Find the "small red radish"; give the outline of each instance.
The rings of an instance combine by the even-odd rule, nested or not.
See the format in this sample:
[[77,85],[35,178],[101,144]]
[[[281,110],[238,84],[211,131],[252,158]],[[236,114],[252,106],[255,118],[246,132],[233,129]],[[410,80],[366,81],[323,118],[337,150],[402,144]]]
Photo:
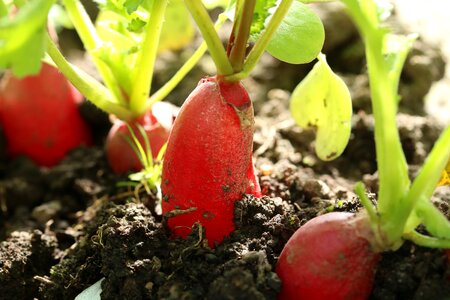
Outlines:
[[44,63],[39,74],[19,79],[15,77],[9,72],[5,74],[0,85],[0,119],[7,142],[7,153],[12,157],[24,155],[30,158],[40,166],[52,166],[58,163],[71,149],[81,145],[89,145],[91,141],[91,134],[87,125],[80,115],[77,107],[83,97],[56,68]]
[[[238,82],[226,82],[217,77],[210,77],[201,80],[196,88],[190,95],[182,107],[173,126],[164,158],[162,177],[162,190],[163,196],[162,207],[164,215],[171,212],[176,215],[168,219],[168,226],[176,236],[186,237],[191,231],[193,223],[200,222],[205,230],[205,236],[211,248],[216,243],[220,243],[234,228],[233,218],[234,210],[234,202],[241,199],[244,193],[251,193],[257,197],[261,196],[259,185],[254,173],[252,158],[253,135],[254,117],[252,104],[244,87]],[[180,210],[185,213],[179,214]]]
[[314,300],[319,299],[348,300],[367,299],[372,289],[375,269],[381,255],[374,251],[369,240],[372,235],[370,226],[367,219],[362,215],[356,215],[351,213],[333,212],[315,218],[311,220],[297,230],[287,243],[280,255],[276,271],[282,282],[282,287],[278,299],[303,299]]
[[[167,141],[169,136],[170,126],[174,119],[175,115],[174,108],[161,102],[154,105],[154,109],[145,113],[144,115],[129,123],[140,144],[145,148],[145,140],[136,125],[142,126],[147,136],[151,149],[153,158],[156,158],[160,150]],[[130,145],[129,142],[134,141],[126,123],[120,119],[116,119],[108,134],[106,142],[106,152],[109,163],[114,172],[118,174],[125,173],[129,171],[137,171],[142,170],[143,166],[137,154]]]

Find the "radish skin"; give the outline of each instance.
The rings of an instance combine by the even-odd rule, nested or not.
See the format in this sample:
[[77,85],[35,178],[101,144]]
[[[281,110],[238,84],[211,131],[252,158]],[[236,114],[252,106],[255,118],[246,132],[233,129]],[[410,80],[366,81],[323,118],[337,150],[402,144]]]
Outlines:
[[257,197],[261,196],[259,185],[254,172],[252,157],[254,117],[252,104],[245,89],[239,82],[227,83],[216,77],[202,79],[183,105],[176,119],[170,135],[163,163],[162,182],[162,191],[163,195],[162,208],[164,214],[171,213],[176,215],[168,218],[168,226],[175,236],[186,237],[191,231],[193,223],[200,222],[205,231],[205,236],[211,248],[234,230],[234,202],[241,199],[244,193],[250,193]]
[[291,299],[303,299],[314,300],[318,299],[351,300],[367,299],[372,289],[375,269],[380,257],[379,253],[373,251],[369,241],[372,235],[368,221],[363,215],[356,215],[351,213],[333,212],[315,218],[311,220],[297,230],[284,247],[277,264],[276,271],[282,282],[282,287],[278,299],[286,300]]
[[[122,174],[131,171],[139,171],[143,169],[143,165],[138,156],[131,146],[128,141],[133,141],[132,136],[125,122],[119,119],[116,119],[108,134],[105,145],[108,162],[111,167],[116,174]],[[151,110],[141,117],[131,122],[130,123],[132,129],[139,142],[145,150],[145,139],[141,134],[137,126],[138,124],[143,127],[150,145],[153,158],[156,158],[160,150],[167,141],[169,136],[169,129],[162,126],[152,112]]]
[[0,119],[7,142],[7,152],[10,157],[25,155],[34,161],[37,165],[50,167],[55,165],[66,155],[68,151],[78,146],[91,144],[91,134],[87,124],[82,118],[78,110],[78,105],[84,98],[56,68],[44,63],[39,74],[19,79],[8,72],[4,76],[0,85]]

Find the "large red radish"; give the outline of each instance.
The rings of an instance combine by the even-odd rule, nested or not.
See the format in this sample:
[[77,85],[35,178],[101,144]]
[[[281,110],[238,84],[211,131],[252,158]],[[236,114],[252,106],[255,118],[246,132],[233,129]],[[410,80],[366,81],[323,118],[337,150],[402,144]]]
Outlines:
[[163,213],[172,215],[168,220],[168,225],[174,235],[184,237],[190,234],[193,223],[200,222],[205,231],[205,236],[210,246],[220,242],[234,230],[233,216],[234,212],[234,202],[241,199],[244,193],[249,193],[261,197],[260,188],[254,173],[252,158],[254,115],[252,104],[247,92],[240,82],[224,82],[220,77],[210,77],[201,80],[196,88],[190,95],[182,107],[173,126],[164,158],[162,177],[162,188],[163,198],[162,205]]

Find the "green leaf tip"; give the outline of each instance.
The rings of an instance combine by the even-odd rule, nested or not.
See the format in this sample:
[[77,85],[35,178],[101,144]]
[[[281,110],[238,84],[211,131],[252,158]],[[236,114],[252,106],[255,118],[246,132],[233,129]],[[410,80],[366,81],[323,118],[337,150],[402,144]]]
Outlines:
[[320,52],[324,44],[325,34],[323,25],[319,17],[306,5],[295,0],[290,7],[285,17],[275,32],[267,48],[268,52],[277,59],[293,64],[301,64],[308,63],[315,59]]
[[35,0],[27,3],[19,9],[16,15],[10,19],[7,15],[0,19],[0,69],[5,69],[10,68],[15,76],[20,77],[36,74],[40,71],[41,60],[44,56],[46,47],[46,38],[47,14],[55,0]]
[[350,93],[343,80],[333,72],[326,62],[325,56],[321,54],[318,61],[310,72],[295,89],[292,94],[291,99],[290,109],[292,116],[298,125],[304,128],[309,127],[314,127],[317,129],[316,143],[316,153],[320,159],[327,161],[337,158],[344,150],[350,137],[351,127],[352,106]]

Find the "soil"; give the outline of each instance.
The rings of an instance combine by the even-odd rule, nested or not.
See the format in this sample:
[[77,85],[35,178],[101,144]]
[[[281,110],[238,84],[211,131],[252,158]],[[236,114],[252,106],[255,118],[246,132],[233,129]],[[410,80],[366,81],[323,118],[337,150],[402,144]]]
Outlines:
[[[235,231],[212,251],[203,240],[203,228],[196,224],[187,240],[171,238],[161,215],[156,191],[147,192],[142,185],[127,185],[128,177],[113,174],[106,161],[103,144],[109,125],[107,116],[87,103],[80,108],[98,140],[94,147],[75,149],[55,168],[39,168],[26,158],[8,159],[4,153],[5,140],[0,143],[0,299],[72,299],[83,290],[104,277],[102,299],[275,299],[282,283],[273,270],[283,246],[296,229],[315,216],[332,211],[358,211],[362,206],[352,190],[356,181],[363,180],[372,199],[376,199],[377,180],[372,118],[361,43],[354,28],[338,6],[328,5],[319,10],[326,27],[327,35],[335,37],[324,46],[332,68],[345,78],[351,89],[354,105],[352,137],[342,156],[333,162],[322,162],[314,154],[314,131],[297,128],[288,112],[289,94],[313,65],[294,66],[281,63],[265,55],[260,65],[245,83],[255,101],[256,127],[254,142],[254,156],[264,197],[260,200],[247,195],[235,206]],[[412,179],[443,128],[423,112],[423,99],[432,83],[443,76],[444,63],[438,50],[419,41],[410,56],[405,68],[400,89],[402,97],[398,125]],[[398,251],[384,254],[376,271],[375,283],[370,299],[450,299],[450,265],[442,250],[422,248],[406,242]],[[210,67],[210,61],[206,58],[168,99],[179,105]],[[155,84],[161,86],[189,53],[189,48],[184,53],[165,53],[159,62]],[[431,200],[450,218],[450,187],[440,187]]]

